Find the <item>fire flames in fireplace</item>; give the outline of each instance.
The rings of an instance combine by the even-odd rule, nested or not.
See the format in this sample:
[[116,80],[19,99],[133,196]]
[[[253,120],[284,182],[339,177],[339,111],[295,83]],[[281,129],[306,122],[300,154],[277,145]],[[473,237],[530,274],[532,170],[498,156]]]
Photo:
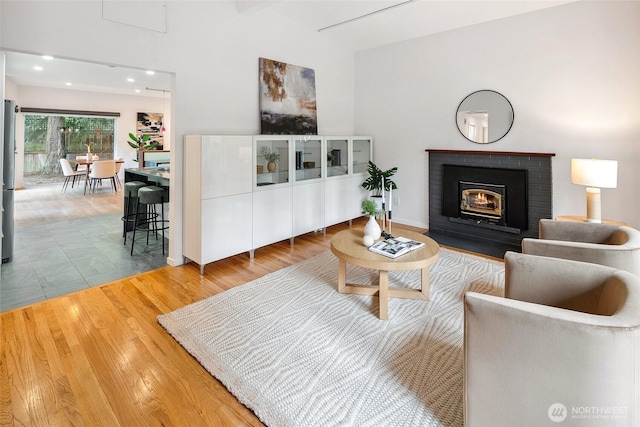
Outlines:
[[505,190],[505,185],[498,185],[460,181],[460,214],[481,219],[486,219],[495,222],[501,222],[504,216]]

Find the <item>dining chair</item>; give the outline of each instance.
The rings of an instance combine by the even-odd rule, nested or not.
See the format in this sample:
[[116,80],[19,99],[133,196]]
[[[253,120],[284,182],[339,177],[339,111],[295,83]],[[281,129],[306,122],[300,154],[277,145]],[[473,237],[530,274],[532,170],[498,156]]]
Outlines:
[[122,185],[121,181],[119,177],[119,174],[121,170],[123,163],[124,159],[123,157],[119,157],[116,162],[116,167],[115,178],[116,182],[120,189],[124,188],[122,186]]
[[[78,164],[77,163],[75,171],[81,171],[86,174],[86,173],[88,166],[85,164],[82,165]],[[76,155],[76,160],[86,160],[86,156],[84,155]]]
[[113,191],[117,192],[117,186],[115,180],[116,163],[115,160],[103,160],[101,161],[95,161],[92,163],[92,167],[89,174],[89,184],[90,190],[95,194],[96,185],[103,179],[110,179]]
[[61,191],[65,193],[68,186],[70,180],[72,189],[73,188],[77,178],[85,175],[85,171],[74,171],[72,166],[70,162],[65,158],[61,158],[60,162],[63,174],[65,178]]

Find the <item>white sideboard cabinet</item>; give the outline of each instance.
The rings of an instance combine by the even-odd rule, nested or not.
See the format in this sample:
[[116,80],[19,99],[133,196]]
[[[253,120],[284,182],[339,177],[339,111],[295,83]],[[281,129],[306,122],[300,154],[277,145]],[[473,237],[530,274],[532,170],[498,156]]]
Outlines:
[[368,194],[360,185],[366,178],[367,164],[372,158],[372,137],[308,135],[304,136],[270,135],[241,136],[235,135],[187,135],[184,139],[185,178],[184,183],[184,257],[199,264],[202,274],[205,264],[247,251],[252,256],[255,249],[286,239],[317,230],[361,216],[360,203]]
[[323,137],[314,135],[293,137],[295,154],[294,161],[294,171],[292,187],[293,197],[292,203],[293,213],[293,231],[292,236],[296,236],[326,228],[324,211],[325,201],[324,192],[326,171],[324,158],[326,158],[325,141]]
[[252,158],[253,146],[252,136],[241,136],[187,135],[184,139],[184,160],[185,164],[183,225],[184,246],[183,251],[185,257],[199,264],[202,274],[205,264],[252,249],[253,228],[253,209],[252,190],[253,162]]

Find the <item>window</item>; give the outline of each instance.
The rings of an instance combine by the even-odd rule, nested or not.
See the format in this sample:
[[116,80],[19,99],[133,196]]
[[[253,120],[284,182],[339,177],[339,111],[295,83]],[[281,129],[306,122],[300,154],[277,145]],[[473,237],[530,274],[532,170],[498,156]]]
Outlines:
[[59,158],[66,158],[73,159],[78,155],[86,154],[88,145],[93,153],[99,155],[101,159],[113,159],[114,153],[114,141],[115,119],[109,118],[70,116],[44,115],[25,114],[24,119],[25,137],[25,155],[24,174],[33,174],[59,172]]

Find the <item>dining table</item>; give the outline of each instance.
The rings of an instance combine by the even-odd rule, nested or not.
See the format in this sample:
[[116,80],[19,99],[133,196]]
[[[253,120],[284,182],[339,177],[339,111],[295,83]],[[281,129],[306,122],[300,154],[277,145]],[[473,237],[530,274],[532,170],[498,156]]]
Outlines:
[[[86,165],[86,167],[84,193],[86,195],[87,186],[89,181],[89,177],[91,166],[95,161],[106,160],[113,160],[111,159],[104,159],[88,160],[85,158],[77,158],[68,160],[72,163],[74,163],[77,165]],[[124,160],[115,160],[115,164],[120,164],[124,163]]]

